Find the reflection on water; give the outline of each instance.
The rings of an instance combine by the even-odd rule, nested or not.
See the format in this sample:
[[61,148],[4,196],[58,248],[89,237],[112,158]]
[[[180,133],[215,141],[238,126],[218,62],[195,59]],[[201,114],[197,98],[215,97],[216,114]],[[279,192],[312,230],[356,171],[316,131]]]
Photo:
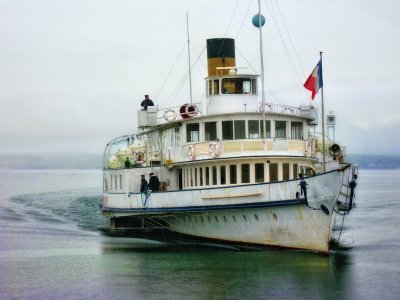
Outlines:
[[[346,253],[335,254],[330,256],[320,255],[313,253],[294,251],[236,251],[204,245],[164,245],[160,243],[146,245],[144,241],[136,240],[132,241],[120,239],[116,241],[108,239],[102,242],[103,254],[107,257],[112,257],[112,265],[104,263],[105,273],[113,273],[109,280],[109,284],[119,290],[130,290],[133,285],[137,296],[145,296],[150,290],[153,297],[178,295],[184,299],[184,295],[201,296],[200,298],[265,298],[306,298],[323,299],[334,295],[337,289],[339,295],[346,295],[347,284],[351,262],[351,257]],[[144,290],[136,287],[146,287]],[[111,262],[108,258],[104,262]]]

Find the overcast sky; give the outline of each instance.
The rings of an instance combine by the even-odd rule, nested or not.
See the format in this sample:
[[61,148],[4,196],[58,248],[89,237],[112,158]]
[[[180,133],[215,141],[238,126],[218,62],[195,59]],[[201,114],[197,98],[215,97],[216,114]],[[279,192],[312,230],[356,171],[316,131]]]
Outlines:
[[[248,67],[244,72],[260,72],[258,50],[258,31],[251,23],[252,16],[257,13],[257,0],[152,0],[144,1],[122,0],[0,0],[0,152],[102,152],[105,145],[113,137],[135,132],[137,110],[144,94],[148,94],[161,106],[173,106],[189,101],[188,81],[183,81],[187,72],[186,27],[186,11],[189,11],[193,93],[194,103],[204,99],[204,78],[207,72],[206,66],[205,39],[228,36],[236,39],[237,66]],[[326,111],[332,110],[337,114],[336,141],[347,145],[347,153],[400,154],[399,130],[400,126],[400,3],[394,0],[312,1],[278,0],[262,0],[262,9],[267,21],[263,29],[264,52],[267,101],[299,106],[310,102],[298,83],[305,80],[318,61],[320,51],[324,52],[324,92]],[[295,74],[288,61],[284,44],[296,62],[299,75]],[[318,94],[313,104],[320,105],[320,99]],[[273,19],[277,18],[278,28]]]

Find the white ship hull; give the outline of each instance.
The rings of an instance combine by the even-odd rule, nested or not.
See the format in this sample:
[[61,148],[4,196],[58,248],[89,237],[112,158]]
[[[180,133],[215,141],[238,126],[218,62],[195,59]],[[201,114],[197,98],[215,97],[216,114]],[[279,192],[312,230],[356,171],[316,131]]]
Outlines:
[[343,184],[343,179],[348,177],[349,168],[345,170],[334,171],[306,178],[308,186],[308,202],[302,197],[296,199],[296,192],[300,191],[299,180],[294,180],[283,182],[244,185],[219,188],[184,190],[152,193],[148,195],[137,193],[105,193],[103,203],[103,214],[111,218],[114,228],[129,228],[129,219],[142,220],[143,224],[162,221],[169,230],[180,233],[198,237],[249,244],[253,244],[328,252],[334,217],[334,208]]

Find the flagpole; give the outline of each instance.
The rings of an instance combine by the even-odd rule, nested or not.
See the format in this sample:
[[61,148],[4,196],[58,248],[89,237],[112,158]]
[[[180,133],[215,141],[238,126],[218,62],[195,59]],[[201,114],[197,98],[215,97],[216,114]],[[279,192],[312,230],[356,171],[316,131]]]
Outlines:
[[[322,84],[321,91],[321,97],[322,115],[322,142],[323,160],[323,172],[326,172],[326,162],[325,143],[325,120],[324,105],[323,86]],[[323,54],[322,50],[320,53],[320,58],[321,64],[322,66],[322,52]]]
[[189,73],[189,79],[190,97],[190,101],[191,105],[193,103],[192,98],[192,89],[191,66],[190,51],[190,47],[189,30],[189,22],[188,11],[186,12],[187,30],[187,45],[188,55]]
[[262,104],[263,124],[263,134],[262,136],[265,140],[266,136],[266,120],[265,105],[265,101],[264,80],[264,69],[263,52],[262,31],[261,11],[261,7],[260,0],[258,0],[258,21],[259,33],[260,53],[261,74],[261,86]]

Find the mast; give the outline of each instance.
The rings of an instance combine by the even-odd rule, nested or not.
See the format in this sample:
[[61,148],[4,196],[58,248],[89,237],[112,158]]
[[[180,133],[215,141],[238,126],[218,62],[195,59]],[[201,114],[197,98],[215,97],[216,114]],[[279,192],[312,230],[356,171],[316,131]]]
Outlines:
[[[323,159],[323,172],[326,172],[326,162],[325,143],[325,119],[324,106],[323,85],[322,83],[321,90],[321,99],[322,117],[322,141]],[[321,50],[320,54],[321,68],[322,66],[322,54],[323,52]],[[322,74],[322,69],[321,72]]]
[[259,34],[260,50],[260,54],[261,74],[261,86],[262,102],[263,122],[263,138],[266,138],[266,124],[265,119],[266,121],[265,108],[265,102],[264,81],[264,70],[263,53],[262,32],[261,8],[260,1],[260,0],[258,0],[258,20]]
[[191,71],[191,66],[190,51],[190,47],[189,30],[188,12],[187,10],[186,14],[187,26],[187,39],[188,55],[189,73],[189,80],[190,98],[190,104],[192,104],[193,103],[192,98],[192,88]]

